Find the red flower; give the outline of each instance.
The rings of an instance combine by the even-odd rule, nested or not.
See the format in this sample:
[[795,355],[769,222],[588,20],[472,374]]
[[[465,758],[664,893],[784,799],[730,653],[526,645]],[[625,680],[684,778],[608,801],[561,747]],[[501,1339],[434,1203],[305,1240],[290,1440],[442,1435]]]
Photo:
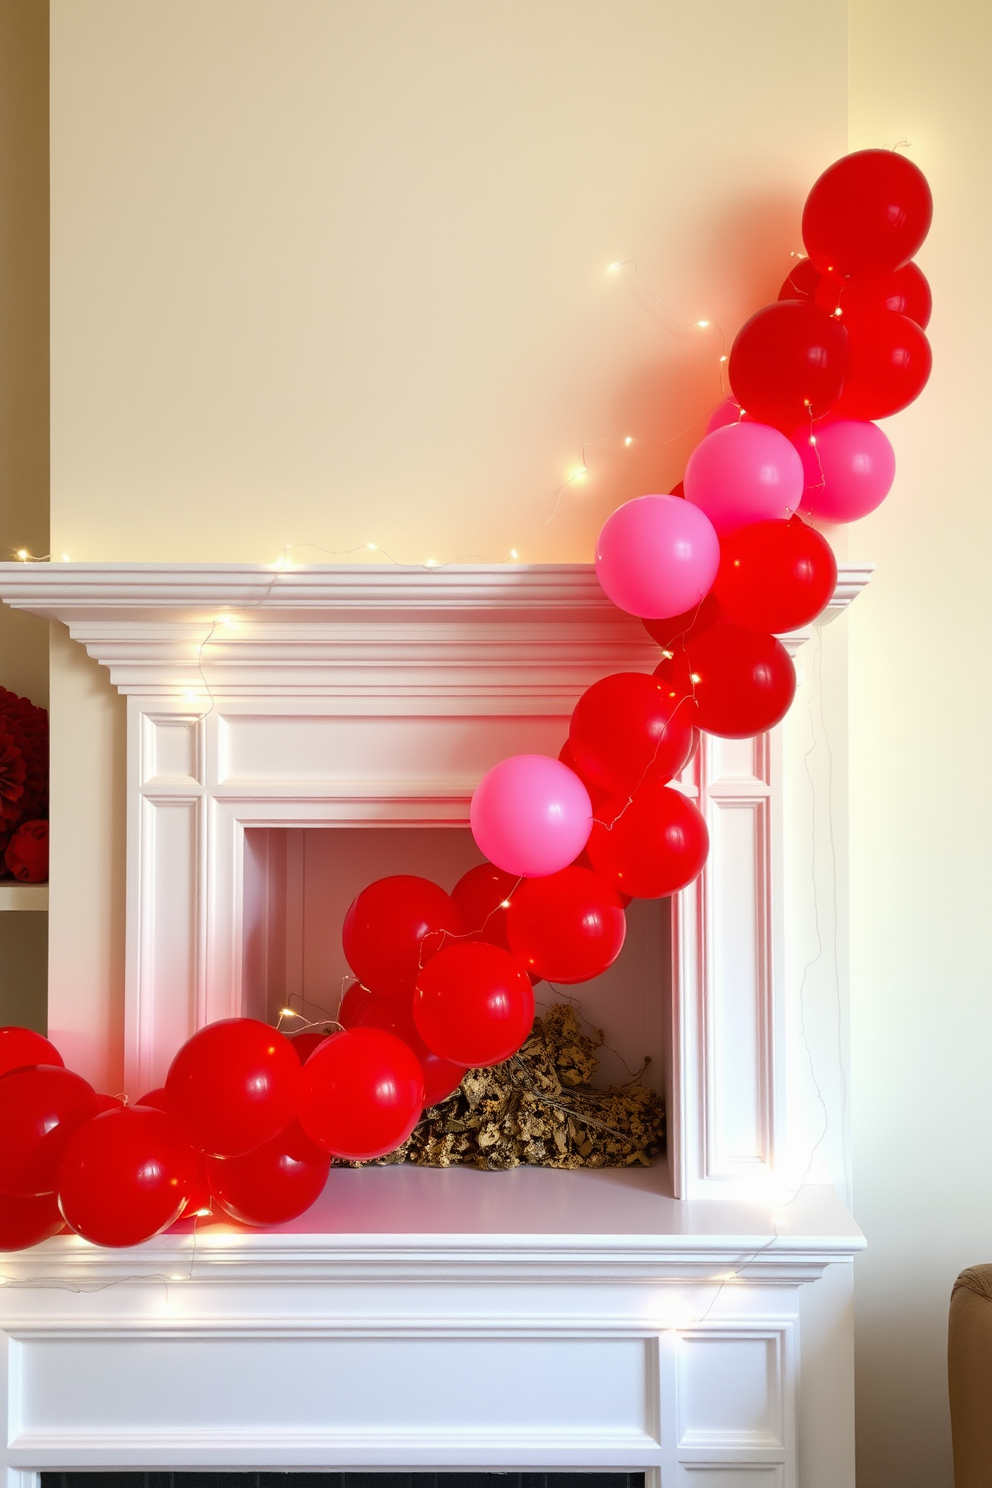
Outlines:
[[0,737],[0,824],[15,823],[22,814],[21,800],[24,793],[24,784],[27,772],[22,754],[11,733],[1,732]]
[[48,718],[45,710],[0,686],[0,732],[9,736],[21,754],[26,771],[17,819],[43,817],[48,813]]
[[14,877],[22,882],[35,883],[46,881],[48,875],[49,847],[49,829],[47,821],[34,820],[20,823],[12,835],[4,854],[5,864]]

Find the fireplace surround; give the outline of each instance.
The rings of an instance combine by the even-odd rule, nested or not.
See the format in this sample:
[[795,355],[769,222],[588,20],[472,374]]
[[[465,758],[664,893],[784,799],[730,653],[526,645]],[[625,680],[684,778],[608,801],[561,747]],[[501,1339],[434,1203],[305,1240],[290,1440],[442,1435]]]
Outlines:
[[[68,1235],[4,1260],[0,1302],[6,1359],[7,1465],[27,1488],[40,1472],[201,1470],[642,1472],[656,1488],[783,1488],[838,1479],[816,1443],[843,1457],[851,1441],[846,1294],[824,1275],[848,1264],[863,1242],[832,1181],[805,1182],[818,1149],[787,948],[791,917],[808,912],[793,861],[796,747],[787,727],[753,741],[706,740],[682,782],[710,821],[713,851],[701,881],[675,898],[657,933],[665,972],[651,1006],[668,1107],[669,1156],[651,1169],[566,1173],[524,1168],[500,1174],[394,1168],[333,1172],[321,1202],[296,1223],[263,1233],[188,1223],[129,1252],[101,1252]],[[257,874],[258,843],[280,832],[465,828],[472,787],[494,761],[516,751],[558,753],[576,696],[602,674],[653,667],[658,652],[639,625],[606,602],[589,567],[570,565],[437,568],[132,564],[0,564],[0,598],[64,623],[128,698],[126,1087],[132,1097],[160,1081],[177,1046],[202,1023],[243,1011],[266,1015],[271,996],[254,958],[269,879]],[[799,1356],[803,1299],[832,1290],[814,1331],[835,1343]],[[868,565],[844,565],[826,621],[840,613],[869,578]]]

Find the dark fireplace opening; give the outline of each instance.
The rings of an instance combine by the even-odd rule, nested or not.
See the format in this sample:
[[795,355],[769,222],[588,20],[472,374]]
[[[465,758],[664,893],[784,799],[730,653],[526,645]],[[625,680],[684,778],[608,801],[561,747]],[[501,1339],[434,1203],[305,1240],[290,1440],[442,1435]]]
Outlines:
[[467,1472],[462,1470],[418,1472],[331,1472],[321,1471],[251,1472],[219,1470],[215,1472],[109,1471],[41,1472],[41,1488],[221,1488],[217,1479],[224,1477],[222,1488],[645,1488],[644,1472],[559,1471],[541,1472]]

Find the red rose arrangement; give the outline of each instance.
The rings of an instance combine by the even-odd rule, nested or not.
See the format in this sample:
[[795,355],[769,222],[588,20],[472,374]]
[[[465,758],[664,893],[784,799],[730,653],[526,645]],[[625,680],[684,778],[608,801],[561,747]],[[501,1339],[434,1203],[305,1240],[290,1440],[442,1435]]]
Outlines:
[[13,877],[24,883],[44,882],[48,875],[48,825],[49,759],[48,719],[46,710],[0,686],[0,879]]

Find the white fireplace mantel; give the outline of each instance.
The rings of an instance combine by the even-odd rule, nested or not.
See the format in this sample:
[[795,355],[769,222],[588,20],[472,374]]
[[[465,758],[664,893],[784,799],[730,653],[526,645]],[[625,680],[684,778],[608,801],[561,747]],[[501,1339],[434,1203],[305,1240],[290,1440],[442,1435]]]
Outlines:
[[[806,1443],[849,1442],[845,1303],[819,1335],[835,1341],[799,1361],[801,1304],[865,1243],[830,1182],[804,1183],[819,1146],[819,1109],[808,1098],[805,1053],[795,1037],[796,987],[789,985],[787,934],[808,890],[790,855],[797,835],[787,772],[796,751],[780,729],[752,741],[705,739],[681,786],[697,796],[713,841],[705,874],[672,903],[670,995],[660,996],[669,1131],[667,1168],[569,1173],[524,1168],[505,1175],[393,1168],[333,1173],[321,1203],[292,1227],[257,1235],[212,1225],[115,1255],[63,1236],[4,1262],[1,1299],[8,1363],[8,1467],[29,1487],[37,1470],[99,1467],[645,1468],[654,1488],[796,1488],[802,1426]],[[0,599],[63,623],[128,698],[126,1080],[132,1096],[159,1082],[177,1046],[203,1022],[254,1009],[244,980],[245,833],[253,828],[466,826],[472,790],[489,765],[515,751],[558,753],[577,695],[603,674],[653,668],[659,653],[641,625],[608,604],[588,566],[439,567],[57,564],[0,564]],[[844,564],[826,621],[841,613],[870,578],[871,566]],[[836,1488],[838,1477],[818,1476],[814,1452],[803,1484]],[[794,654],[809,633],[784,638]],[[477,1389],[486,1368],[497,1384]]]

